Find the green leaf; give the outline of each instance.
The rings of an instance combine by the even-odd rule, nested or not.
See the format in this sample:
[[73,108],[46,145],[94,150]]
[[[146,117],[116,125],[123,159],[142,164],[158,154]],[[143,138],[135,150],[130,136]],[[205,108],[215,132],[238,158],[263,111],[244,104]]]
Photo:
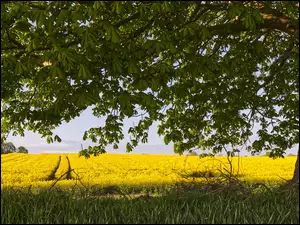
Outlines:
[[25,51],[27,52],[31,52],[33,49],[33,42],[30,42],[26,48]]
[[111,38],[113,43],[115,43],[119,42],[120,37],[117,31],[113,26],[111,29]]
[[53,138],[50,136],[47,137],[47,142],[48,144],[53,143]]
[[39,40],[38,39],[34,39],[32,42],[32,45],[33,49],[37,49],[39,45]]
[[101,8],[102,6],[101,2],[99,1],[95,1],[93,5],[93,8],[97,10]]
[[259,52],[259,54],[263,52],[264,50],[264,48],[261,42],[260,41],[256,41],[258,42],[255,42],[255,47],[258,54]]
[[73,11],[75,12],[72,12],[71,19],[72,17],[72,22],[83,21],[84,19],[84,15],[81,13],[77,11]]
[[15,24],[14,29],[20,30],[20,31],[24,32],[28,32],[31,30],[29,29],[32,25],[26,20],[21,20],[23,21],[18,21],[16,25]]
[[157,41],[155,45],[156,53],[160,53],[161,49],[161,44],[158,42]]
[[39,16],[37,21],[37,25],[40,26],[45,25],[46,19],[46,17],[43,11],[40,11]]
[[107,41],[111,40],[112,36],[112,29],[114,28],[110,27],[107,29],[106,35],[106,39]]
[[84,76],[83,72],[84,68],[84,67],[81,63],[80,68],[78,74],[79,79],[80,78],[83,78]]
[[66,74],[62,68],[61,67],[57,67],[57,72],[60,79],[65,79],[66,78]]
[[163,4],[162,5],[162,6],[165,10],[167,12],[173,12],[174,8],[173,10],[173,6],[172,3],[170,3],[166,1],[165,0]]
[[58,17],[58,21],[62,23],[67,19],[69,18],[70,12],[71,11],[63,9],[62,11],[61,9],[59,16]]
[[116,12],[117,14],[121,14],[123,12],[124,8],[122,2],[115,1],[117,2],[115,2],[116,4]]
[[189,35],[189,31],[188,28],[183,28],[183,33],[184,37],[185,37]]
[[[79,108],[85,107],[88,103],[87,104],[87,100],[85,96],[86,95],[80,94],[77,101],[77,104]],[[91,136],[89,137],[93,140],[93,138],[91,138]],[[95,142],[96,142],[96,141],[92,141]]]
[[194,29],[190,27],[186,28],[188,29],[188,33],[193,36],[195,33]]
[[132,151],[133,149],[132,145],[129,143],[127,143],[126,148],[126,152],[128,153]]
[[96,48],[96,44],[97,40],[92,33],[91,35],[90,33],[89,38],[89,43],[91,47],[92,48]]
[[23,63],[21,64],[23,72],[28,72],[28,67],[24,64]]
[[90,17],[92,17],[94,13],[94,8],[92,7],[88,7],[87,10],[87,15]]
[[88,134],[87,130],[86,132],[85,130],[83,137],[84,142],[86,139],[87,141]]
[[143,79],[140,79],[137,84],[136,87],[138,90],[143,90],[147,89],[148,85],[148,84],[147,80]]
[[135,73],[139,73],[139,70],[136,65],[136,62],[132,60],[129,61],[128,73],[130,74]]
[[118,61],[116,60],[114,60],[113,65],[113,72],[115,73],[119,73],[123,70],[122,69]]
[[176,53],[176,49],[171,41],[170,43],[169,41],[169,46],[171,53]]
[[57,72],[57,67],[53,67],[51,71],[51,75],[52,79],[55,79],[57,77],[58,73],[57,74],[58,70]]
[[171,139],[171,136],[168,134],[166,134],[164,138],[164,142],[167,146],[172,140]]
[[144,5],[141,5],[140,10],[140,18],[143,19],[147,18],[145,13],[145,9]]
[[47,29],[50,34],[53,32],[53,21],[50,19],[48,19],[46,24],[45,25]]
[[84,40],[84,46],[83,44],[84,48],[88,48],[89,44],[89,35],[88,28],[85,33]]
[[155,13],[157,13],[161,12],[161,3],[154,3],[152,4],[150,9]]
[[60,142],[61,142],[61,138],[57,135],[55,135],[54,140]]
[[15,72],[17,74],[22,74],[23,71],[22,64],[19,62],[16,63]]
[[91,77],[91,74],[89,70],[86,66],[83,66],[83,76],[86,80],[87,79]]
[[208,29],[204,27],[203,27],[201,31],[201,40],[206,40],[210,35],[210,33]]
[[84,79],[88,78],[88,73],[87,75],[84,65],[82,71],[83,78],[86,78]]
[[81,26],[76,28],[75,27],[75,32],[78,36],[82,36],[81,35],[84,31],[84,30],[83,26]]
[[255,20],[259,23],[263,23],[264,21],[263,17],[258,10],[254,10],[253,12],[253,16]]

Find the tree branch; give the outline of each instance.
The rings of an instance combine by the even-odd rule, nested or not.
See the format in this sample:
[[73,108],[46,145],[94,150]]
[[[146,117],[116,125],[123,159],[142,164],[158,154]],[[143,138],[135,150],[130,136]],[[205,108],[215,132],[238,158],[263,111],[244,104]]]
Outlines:
[[207,3],[203,3],[200,1],[194,1],[194,3],[201,7],[207,7],[211,9],[223,9],[229,5],[229,4],[233,4],[229,1],[228,1],[221,3],[215,3],[211,4]]
[[256,6],[257,10],[258,8],[261,14],[269,17],[270,18],[276,19],[285,20],[293,21],[294,20],[284,15],[282,12],[278,11],[275,9],[270,8],[264,5],[261,7],[257,7]]
[[[297,33],[299,34],[299,22],[296,21],[286,16],[282,13],[274,9],[267,7],[262,4],[258,4],[260,5],[253,7],[259,10],[264,19],[264,23],[260,24],[256,24],[257,27],[262,28],[266,28],[277,29],[287,33],[293,35]],[[217,31],[222,32],[226,34],[235,33],[247,30],[242,23],[230,24],[222,24],[207,28],[212,32]],[[206,3],[202,4],[201,2],[195,2],[199,6],[206,7],[206,11],[204,8],[203,12],[207,11],[207,9],[212,10],[223,10],[227,8],[230,2],[211,4]],[[198,18],[193,20],[193,22],[198,19]]]
[[8,29],[6,29],[6,33],[9,41],[16,45],[17,46],[25,48],[23,47],[25,46],[21,46],[23,45],[17,41],[10,36]]
[[1,47],[1,51],[14,50],[16,49],[23,50],[26,48],[22,46],[23,47],[16,46],[13,46],[9,47],[3,47],[5,48]]
[[154,21],[154,19],[150,19],[152,20],[149,20],[147,24],[143,27],[141,27],[141,28],[137,30],[133,33],[130,35],[129,34],[129,39],[133,39],[140,35],[142,33],[151,26]]
[[201,6],[199,5],[197,5],[196,8],[191,15],[189,19],[189,21],[192,21],[200,10]]
[[[51,50],[52,47],[51,46],[49,47],[41,47],[34,49],[31,51],[26,53],[25,51],[25,47],[23,50],[22,48],[23,52],[20,52],[14,56],[17,58],[18,58],[24,54],[25,52],[25,54],[29,54],[33,52],[40,51]],[[69,43],[60,47],[64,48],[69,48],[69,47],[78,43],[77,41],[73,41]],[[5,50],[4,48],[3,50]]]
[[[246,27],[240,22],[235,24],[231,23],[224,24],[220,24],[206,28],[213,34],[231,34],[238,33],[243,31],[247,31]],[[297,32],[299,33],[299,29],[297,30],[292,27],[290,27],[289,28],[288,23],[283,23],[279,21],[269,20],[265,20],[264,23],[260,24],[256,24],[256,25],[258,29],[267,28],[277,29],[287,33],[293,35]]]
[[137,19],[140,15],[140,13],[137,13],[133,15],[115,24],[114,26],[118,27],[122,26],[127,23],[134,19]]
[[33,8],[37,8],[38,9],[43,10],[47,9],[47,6],[39,5],[32,4],[34,3],[29,1],[24,1],[23,4]]

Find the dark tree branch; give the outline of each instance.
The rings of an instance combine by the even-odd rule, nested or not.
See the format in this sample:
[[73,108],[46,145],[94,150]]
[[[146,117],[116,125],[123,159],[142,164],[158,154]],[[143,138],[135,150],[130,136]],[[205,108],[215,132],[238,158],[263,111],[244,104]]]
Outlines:
[[115,24],[116,27],[119,27],[124,25],[134,19],[137,19],[140,15],[140,13],[137,13],[133,15]]
[[143,27],[141,27],[141,28],[137,30],[133,33],[130,35],[129,34],[129,39],[133,39],[137,37],[141,34],[146,30],[149,28],[150,28],[154,21],[154,19],[150,19],[152,20],[149,20],[147,24]]
[[[21,50],[23,50],[23,51],[18,53],[18,54],[15,55],[16,58],[18,58],[24,54],[27,54],[28,55],[32,53],[32,52],[41,51],[51,50],[52,49],[51,45],[50,47],[41,47],[34,49],[31,51],[26,53],[25,50],[25,48]],[[74,41],[69,43],[65,45],[60,46],[63,48],[68,48],[72,46],[73,45],[78,44],[78,42],[76,41]]]
[[261,7],[257,7],[259,10],[261,14],[274,18],[282,20],[287,20],[296,22],[294,20],[286,16],[282,13],[281,12],[271,8],[267,7],[264,5]]
[[[277,29],[292,35],[299,33],[299,22],[296,21],[286,16],[282,13],[274,9],[269,8],[262,4],[258,4],[260,5],[253,7],[259,10],[264,19],[264,24],[257,24],[257,27],[262,28],[266,28]],[[248,30],[240,23],[232,24],[223,24],[217,25],[213,27],[209,27],[210,31],[217,31],[226,33],[230,34],[231,33],[235,33]],[[194,2],[199,6],[205,7],[207,9],[202,11],[204,12],[208,10],[223,10],[227,8],[230,2],[211,4],[198,2]],[[200,18],[196,18],[192,21],[195,21]],[[244,7],[250,7],[249,5]],[[298,36],[299,39],[299,34]]]
[[23,47],[24,49],[24,46],[20,43],[11,37],[9,33],[8,29],[6,29],[6,33],[9,41],[13,43],[14,44],[19,47]]
[[203,3],[200,1],[194,1],[194,3],[201,7],[208,7],[210,9],[225,9],[230,3],[231,5],[230,1],[228,1],[221,3],[215,3],[211,4],[207,3]]
[[197,5],[196,8],[191,15],[189,19],[189,21],[193,21],[193,20],[197,14],[200,10],[201,6],[199,5]]
[[1,5],[2,3],[3,5],[9,3],[13,1],[1,1]]
[[[224,34],[222,35],[238,33],[243,31],[247,31],[248,29],[240,22],[238,23],[234,23],[236,24],[230,23],[224,24],[220,24],[206,28],[213,34]],[[256,24],[257,28],[259,29],[266,28],[277,29],[292,35],[296,33],[297,31],[299,34],[299,29],[297,30],[292,27],[289,27],[287,23],[283,23],[279,21],[269,20],[265,20],[264,23],[260,24]]]
[[79,4],[90,5],[94,3],[94,1],[77,1]]
[[14,50],[16,49],[23,50],[26,48],[22,46],[23,47],[16,46],[12,46],[10,47],[1,47],[1,51]]
[[47,8],[47,6],[39,5],[32,4],[34,3],[30,1],[24,1],[24,3],[23,1],[24,5],[26,5],[30,7],[35,8],[42,10],[48,9]]
[[289,57],[293,54],[292,50],[293,48],[293,44],[290,44],[289,48],[285,50],[283,54],[271,65],[270,70],[270,76],[274,77],[274,72],[275,72],[274,70],[278,71],[284,64],[288,58]]

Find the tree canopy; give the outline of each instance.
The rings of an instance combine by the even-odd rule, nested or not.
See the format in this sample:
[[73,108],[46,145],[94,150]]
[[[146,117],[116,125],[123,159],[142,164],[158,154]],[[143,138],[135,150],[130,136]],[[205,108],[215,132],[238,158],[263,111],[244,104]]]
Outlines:
[[12,142],[7,142],[9,143],[1,143],[1,154],[16,153],[16,151],[17,153],[16,148]]
[[18,150],[12,142],[3,142],[5,143],[1,143],[1,154],[16,153],[24,153],[28,154],[28,150],[23,146],[18,147]]
[[[128,129],[131,139],[127,146],[128,153],[140,143],[147,142],[149,128],[155,120],[161,122],[158,129],[158,134],[163,136],[166,144],[174,142],[174,152],[182,154],[186,150],[197,148],[219,152],[227,146],[235,147],[246,144],[251,152],[269,151],[272,157],[282,156],[285,150],[299,143],[299,3],[292,1],[142,1],[5,1],[1,5],[1,125],[2,141],[10,131],[15,135],[24,135],[24,130],[38,132],[50,142],[62,140],[52,132],[54,128],[79,116],[81,112],[91,106],[96,117],[107,117],[105,126],[94,126],[84,133],[83,139],[90,139],[98,145],[81,151],[82,155],[105,153],[105,147],[110,143],[117,149],[119,141],[124,138],[123,123],[124,119],[136,116],[141,118],[139,124]],[[253,134],[252,127],[255,123],[259,124],[258,139],[251,143],[247,141]]]
[[19,146],[18,149],[17,153],[18,152],[19,153],[23,153],[28,154],[28,150],[23,146]]

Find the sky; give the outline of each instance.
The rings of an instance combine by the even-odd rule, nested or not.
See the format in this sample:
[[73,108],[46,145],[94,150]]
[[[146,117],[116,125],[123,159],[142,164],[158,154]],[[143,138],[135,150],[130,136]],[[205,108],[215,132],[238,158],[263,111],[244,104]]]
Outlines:
[[[22,145],[28,149],[30,153],[53,152],[78,152],[81,148],[81,143],[85,149],[90,145],[93,145],[92,141],[83,141],[82,138],[85,131],[92,127],[96,127],[105,124],[105,118],[98,118],[92,115],[92,111],[90,106],[88,109],[84,111],[81,115],[68,123],[62,123],[62,125],[54,130],[54,134],[59,136],[62,140],[61,144],[57,142],[48,144],[46,141],[46,138],[41,138],[40,134],[29,131],[25,131],[25,137],[15,136],[9,135],[7,141],[9,142],[13,142],[16,147],[18,147]],[[148,140],[148,144],[141,144],[132,152],[134,153],[173,154],[173,145],[164,145],[163,137],[159,137],[157,133],[157,127],[159,123],[155,123],[150,127]],[[127,141],[129,141],[129,135],[125,134],[124,140],[120,142],[118,150],[114,150],[111,146],[108,145],[107,152],[114,153],[118,153],[125,152],[126,146]],[[140,119],[137,118],[124,119],[124,130],[126,131],[135,123],[136,125]]]
[[[54,130],[54,134],[59,136],[63,141],[60,143],[56,142],[48,144],[45,138],[41,138],[40,134],[29,131],[26,131],[24,137],[9,135],[7,141],[13,143],[16,147],[23,146],[27,148],[30,154],[36,154],[44,152],[51,153],[76,153],[81,150],[81,143],[85,149],[90,145],[93,145],[92,141],[83,141],[82,138],[85,131],[92,127],[96,127],[105,124],[105,118],[98,118],[93,116],[91,106],[87,110],[83,111],[81,115],[68,123],[64,123],[59,127]],[[157,122],[150,127],[148,135],[148,143],[144,144],[141,144],[134,149],[131,154],[173,154],[173,144],[165,145],[162,137],[157,134],[157,127],[159,123]],[[110,146],[107,147],[107,153],[126,153],[126,144],[129,139],[128,133],[125,133],[125,139],[119,143],[119,149],[115,150]],[[128,131],[129,127],[138,123],[139,119],[137,118],[124,119],[124,131]],[[295,147],[285,152],[287,154],[297,154],[297,149]],[[250,153],[242,150],[240,155],[250,155]],[[254,126],[254,130],[256,130],[258,126]],[[201,153],[201,150],[196,152]]]

